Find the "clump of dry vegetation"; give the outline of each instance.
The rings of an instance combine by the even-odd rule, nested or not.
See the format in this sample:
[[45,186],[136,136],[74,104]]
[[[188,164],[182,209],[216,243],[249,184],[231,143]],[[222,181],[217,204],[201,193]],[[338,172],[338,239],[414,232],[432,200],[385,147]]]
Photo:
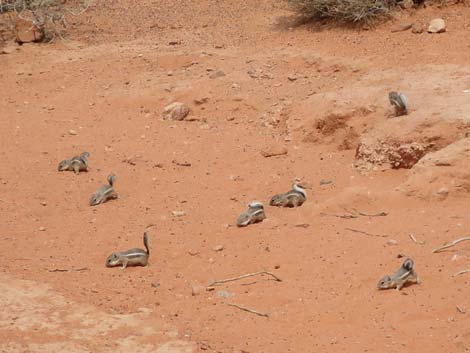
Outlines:
[[392,9],[400,1],[386,0],[287,0],[298,13],[305,17],[315,19],[329,19],[337,21],[341,23],[359,23],[370,22],[389,17]]
[[18,20],[29,21],[34,29],[42,34],[41,39],[50,40],[57,36],[61,37],[63,30],[67,27],[66,16],[71,15],[75,16],[79,15],[88,9],[95,0],[87,0],[73,1],[73,5],[67,4],[67,0],[0,0],[0,15],[8,15],[13,27]]

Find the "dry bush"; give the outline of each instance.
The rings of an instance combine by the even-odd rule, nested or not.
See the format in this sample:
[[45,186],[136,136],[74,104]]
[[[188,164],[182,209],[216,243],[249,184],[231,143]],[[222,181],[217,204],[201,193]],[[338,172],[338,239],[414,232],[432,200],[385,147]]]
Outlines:
[[77,16],[87,10],[95,0],[86,0],[74,1],[74,4],[70,6],[67,4],[67,0],[0,0],[0,15],[7,13],[11,14],[10,19],[14,26],[18,19],[24,20],[31,23],[38,31],[42,33],[45,40],[51,40],[58,36],[62,38],[62,32],[66,29],[67,25],[66,19],[67,15]]
[[392,7],[396,6],[398,1],[388,0],[287,0],[298,13],[307,18],[324,19],[329,19],[337,21],[341,23],[359,23],[370,22],[389,17],[390,13]]

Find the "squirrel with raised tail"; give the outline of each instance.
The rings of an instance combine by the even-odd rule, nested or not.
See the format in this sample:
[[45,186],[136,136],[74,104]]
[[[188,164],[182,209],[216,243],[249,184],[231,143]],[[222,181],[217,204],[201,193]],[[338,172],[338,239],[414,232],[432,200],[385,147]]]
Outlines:
[[400,116],[409,114],[408,113],[408,107],[409,109],[407,97],[402,93],[401,93],[393,91],[389,93],[389,99],[390,103],[394,108],[395,112],[395,116]]
[[272,206],[283,207],[297,207],[302,205],[306,200],[307,195],[305,190],[300,184],[294,183],[291,190],[285,193],[281,194],[274,195],[271,199],[269,204]]
[[113,173],[107,176],[108,185],[104,185],[99,188],[91,197],[90,202],[89,201],[90,206],[93,206],[106,202],[107,200],[119,198],[116,192],[113,187],[116,179],[116,177]]
[[77,156],[73,156],[72,158],[61,161],[58,166],[58,171],[74,171],[75,174],[79,174],[81,170],[82,171],[88,171],[88,163],[87,159],[90,155],[90,153],[86,152],[84,152]]
[[111,267],[122,266],[121,269],[124,269],[129,266],[147,266],[150,253],[148,237],[147,230],[155,225],[152,224],[146,227],[144,233],[143,238],[143,242],[145,250],[138,248],[134,248],[126,251],[116,252],[112,253],[106,260],[106,267]]
[[419,278],[417,274],[414,269],[414,261],[410,258],[406,258],[400,268],[393,274],[384,276],[377,284],[378,289],[383,289],[396,288],[397,291],[400,291],[402,287],[409,283],[415,283],[419,284],[420,282]]
[[248,205],[248,209],[239,216],[237,220],[237,227],[244,227],[250,224],[257,223],[263,221],[266,217],[264,210],[264,207],[262,203],[257,201],[253,201]]

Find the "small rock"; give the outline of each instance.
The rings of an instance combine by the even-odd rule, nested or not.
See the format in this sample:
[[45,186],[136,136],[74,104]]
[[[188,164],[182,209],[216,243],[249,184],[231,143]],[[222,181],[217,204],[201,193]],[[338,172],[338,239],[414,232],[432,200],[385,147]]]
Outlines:
[[440,188],[437,192],[437,194],[442,195],[448,195],[449,191],[450,190],[446,187],[444,187]]
[[217,252],[224,250],[224,246],[222,245],[217,245],[212,249]]
[[190,249],[188,252],[189,255],[194,256],[198,255],[199,253],[199,251]]
[[188,106],[186,104],[178,102],[175,102],[165,107],[163,113],[163,118],[166,119],[180,121],[185,119],[185,117],[189,114],[190,110]]
[[288,151],[286,147],[281,145],[273,145],[264,149],[260,152],[262,156],[266,158],[274,156],[287,155]]
[[70,130],[68,131],[69,135],[73,135],[74,136],[78,134],[77,131],[72,129],[73,130]]
[[388,239],[390,240],[387,240],[386,244],[391,246],[398,245],[398,241],[393,239]]
[[43,206],[47,206],[47,202],[43,201],[39,203]]
[[45,231],[46,229],[46,228],[42,226],[37,229],[40,231]]
[[225,76],[226,75],[222,70],[218,70],[213,72],[209,75],[209,78],[213,79]]
[[442,18],[438,18],[431,20],[431,21],[428,28],[428,33],[442,33],[446,31],[446,27],[445,22]]
[[442,187],[437,191],[435,196],[439,199],[442,200],[446,199],[449,194],[449,189],[446,187]]
[[172,211],[172,215],[176,217],[181,217],[187,214],[183,211]]
[[191,283],[191,292],[192,296],[196,296],[200,294],[205,291],[205,287],[198,283]]
[[277,265],[274,266],[275,269],[279,269],[281,266],[277,264]]
[[16,37],[15,41],[20,44],[25,43],[36,42],[41,42],[44,38],[44,31],[40,30],[40,28],[35,25],[31,22],[26,20],[20,19],[15,19],[15,31]]
[[424,30],[422,26],[417,24],[413,24],[412,29],[412,33],[416,34],[420,34],[423,33]]

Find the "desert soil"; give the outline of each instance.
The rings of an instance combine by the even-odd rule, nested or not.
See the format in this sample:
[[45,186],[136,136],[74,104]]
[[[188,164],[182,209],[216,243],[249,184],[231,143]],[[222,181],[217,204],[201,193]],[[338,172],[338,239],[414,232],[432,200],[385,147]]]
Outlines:
[[[470,273],[454,276],[456,272],[470,267],[470,241],[436,254],[431,250],[470,233],[469,199],[470,181],[467,133],[470,126],[470,7],[460,5],[397,12],[393,20],[374,28],[339,28],[325,24],[297,25],[290,11],[279,1],[182,0],[178,1],[125,1],[101,2],[79,17],[71,19],[67,36],[50,44],[25,44],[0,57],[1,98],[0,239],[1,258],[0,289],[0,352],[143,352],[174,353],[211,352],[470,352]],[[114,251],[142,246],[142,231],[151,222],[157,226],[149,231],[151,253],[149,266],[123,269],[104,267],[106,257]],[[404,259],[397,256],[411,256],[422,282],[400,290],[377,291],[378,278],[395,271]],[[298,209],[280,209],[267,206],[271,194],[287,191],[296,179],[307,187],[308,201]],[[234,221],[252,199],[265,202],[267,220],[245,228],[237,228]],[[87,201],[111,171],[117,175],[116,189],[120,198],[92,208]],[[391,32],[392,27],[412,22],[424,26],[435,17],[445,18],[448,32],[440,34]],[[90,152],[88,173],[57,172],[58,162],[84,151]],[[388,91],[405,91],[410,102],[410,115],[391,119]],[[163,107],[175,101],[189,104],[191,111],[186,121],[162,120]],[[211,281],[267,270],[283,280],[275,281],[269,276],[257,276],[205,289]],[[403,152],[389,154],[372,146],[389,144]],[[288,153],[264,158],[261,151],[283,151]],[[234,304],[268,315],[260,316],[227,304]],[[359,144],[369,153],[366,158],[357,152]]]

